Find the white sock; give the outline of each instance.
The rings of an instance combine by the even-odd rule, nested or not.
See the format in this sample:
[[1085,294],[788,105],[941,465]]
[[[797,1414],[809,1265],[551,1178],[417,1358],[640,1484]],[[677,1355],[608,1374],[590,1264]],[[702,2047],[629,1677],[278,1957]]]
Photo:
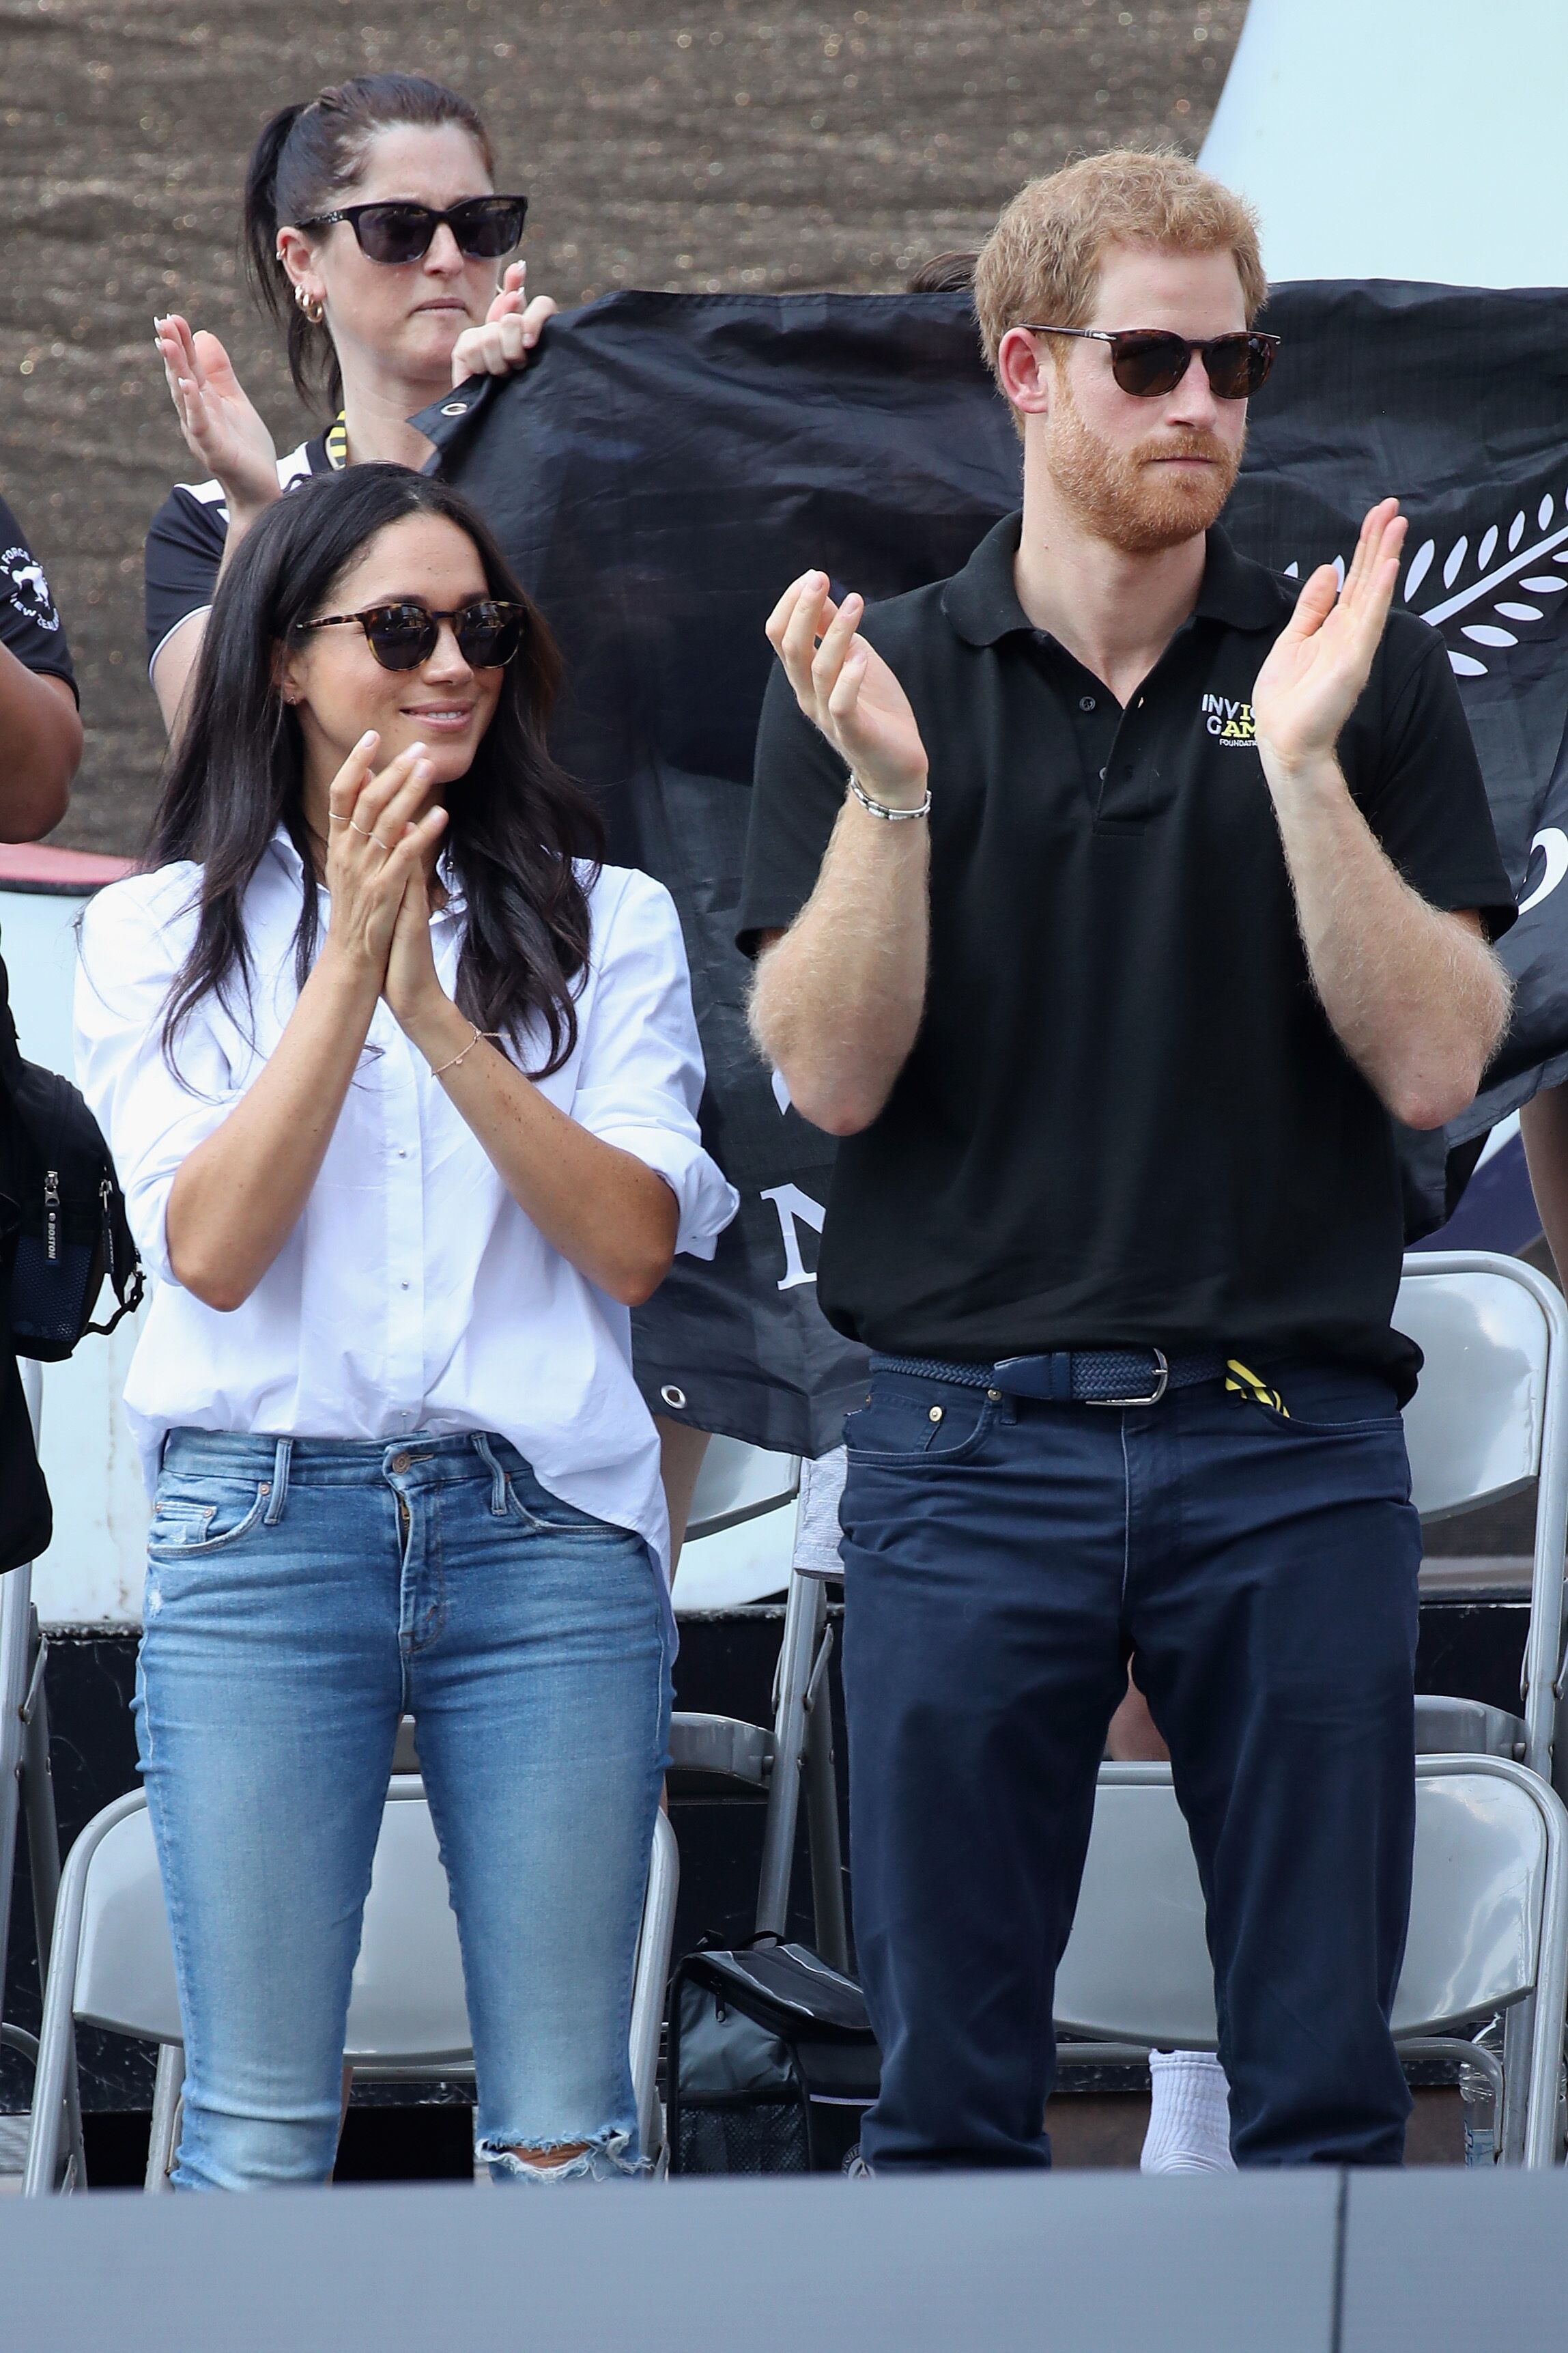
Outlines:
[[1150,2052],[1152,2098],[1150,2121],[1141,2158],[1142,2173],[1204,2173],[1235,2170],[1229,2147],[1230,2122],[1227,2082],[1217,2057],[1202,2052]]

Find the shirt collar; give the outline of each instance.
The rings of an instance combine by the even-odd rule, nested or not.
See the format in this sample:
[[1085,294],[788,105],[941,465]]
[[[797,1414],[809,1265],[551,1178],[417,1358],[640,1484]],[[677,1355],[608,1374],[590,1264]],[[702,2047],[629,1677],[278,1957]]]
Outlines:
[[[990,646],[1011,633],[1034,631],[1019,603],[1014,579],[1014,562],[1020,541],[1023,514],[1017,512],[1002,519],[981,542],[966,565],[947,583],[942,597],[942,610],[958,635],[974,647]],[[1289,617],[1294,602],[1294,586],[1261,565],[1238,554],[1225,533],[1215,527],[1207,533],[1205,572],[1195,608],[1195,617],[1215,619],[1243,631],[1278,629]]]
[[[466,902],[456,870],[448,850],[444,849],[437,862],[437,876],[447,892],[446,904],[433,913],[432,920],[438,923],[466,913]],[[294,887],[302,887],[303,864],[297,848],[286,828],[279,823],[272,837],[270,848]]]

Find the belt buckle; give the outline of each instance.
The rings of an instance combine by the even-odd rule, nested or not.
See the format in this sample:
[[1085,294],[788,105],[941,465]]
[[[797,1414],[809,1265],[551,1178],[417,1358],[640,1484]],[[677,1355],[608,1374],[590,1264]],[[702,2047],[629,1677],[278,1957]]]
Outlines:
[[1139,1397],[1118,1397],[1103,1398],[1085,1398],[1079,1401],[1086,1405],[1109,1409],[1152,1406],[1162,1400],[1169,1386],[1169,1362],[1162,1350],[1156,1347],[1151,1351],[1155,1362],[1157,1375],[1154,1388],[1149,1395]]

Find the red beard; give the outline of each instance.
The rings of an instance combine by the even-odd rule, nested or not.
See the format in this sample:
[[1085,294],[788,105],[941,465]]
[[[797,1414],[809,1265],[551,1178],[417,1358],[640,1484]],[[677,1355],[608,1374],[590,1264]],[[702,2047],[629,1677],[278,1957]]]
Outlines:
[[[1100,538],[1128,554],[1154,554],[1207,531],[1219,517],[1239,470],[1241,448],[1229,449],[1206,432],[1178,430],[1148,438],[1121,454],[1090,430],[1062,380],[1058,379],[1063,398],[1052,420],[1047,449],[1047,470],[1061,495]],[[1198,457],[1211,461],[1200,473],[1171,470],[1152,461],[1171,457]]]

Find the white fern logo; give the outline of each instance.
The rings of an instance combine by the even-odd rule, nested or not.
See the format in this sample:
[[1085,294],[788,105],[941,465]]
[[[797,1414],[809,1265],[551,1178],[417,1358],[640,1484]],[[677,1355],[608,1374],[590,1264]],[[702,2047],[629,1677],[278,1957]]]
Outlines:
[[[1568,500],[1560,512],[1552,492],[1542,495],[1534,513],[1535,536],[1523,545],[1530,527],[1527,511],[1520,508],[1508,526],[1503,561],[1495,562],[1504,535],[1500,525],[1489,525],[1472,547],[1468,534],[1461,533],[1444,555],[1437,579],[1447,594],[1428,606],[1415,603],[1419,593],[1439,584],[1430,579],[1437,556],[1437,541],[1428,536],[1411,556],[1403,583],[1403,601],[1425,621],[1467,641],[1465,648],[1449,643],[1448,659],[1457,675],[1472,678],[1486,675],[1492,664],[1471,646],[1493,656],[1520,643],[1520,632],[1550,617],[1550,604],[1523,600],[1558,597],[1568,588]],[[1338,557],[1334,565],[1342,586],[1345,562]],[[1299,576],[1299,565],[1292,563],[1286,576]],[[1561,570],[1542,569],[1551,563]]]

